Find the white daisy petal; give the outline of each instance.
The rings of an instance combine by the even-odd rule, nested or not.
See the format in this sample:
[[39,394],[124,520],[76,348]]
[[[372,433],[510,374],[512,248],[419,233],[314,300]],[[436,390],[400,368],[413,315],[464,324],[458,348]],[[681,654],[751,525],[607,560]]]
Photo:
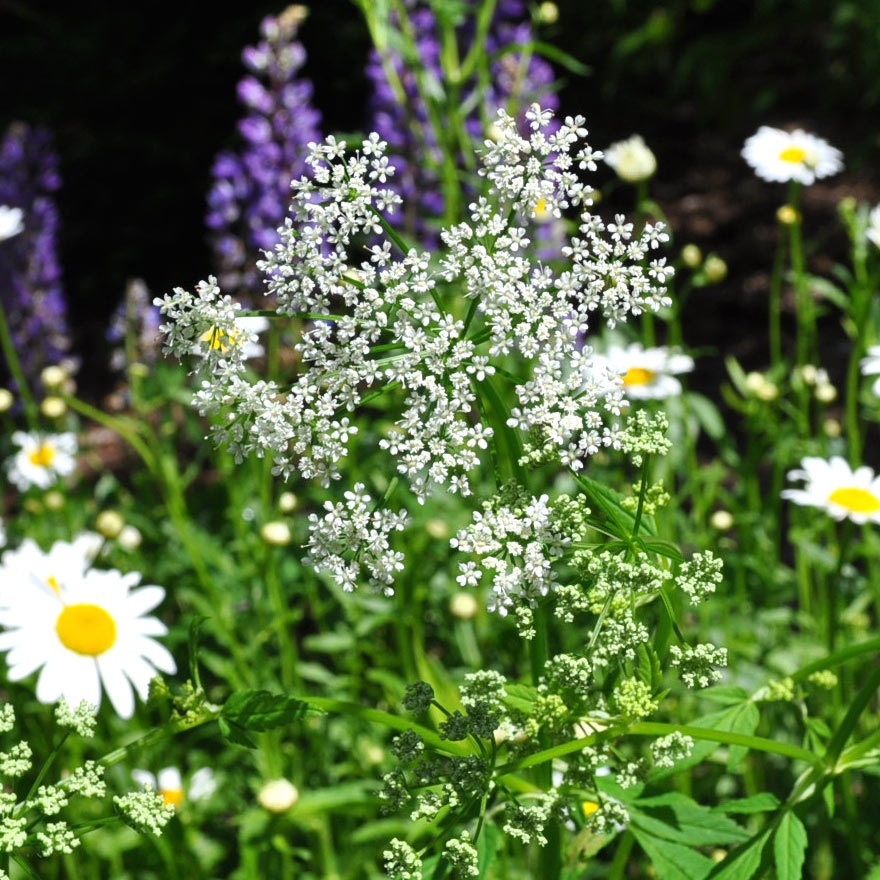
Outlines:
[[134,693],[130,682],[119,665],[113,661],[112,656],[103,655],[97,658],[97,664],[104,688],[117,714],[124,719],[130,718],[134,712]]

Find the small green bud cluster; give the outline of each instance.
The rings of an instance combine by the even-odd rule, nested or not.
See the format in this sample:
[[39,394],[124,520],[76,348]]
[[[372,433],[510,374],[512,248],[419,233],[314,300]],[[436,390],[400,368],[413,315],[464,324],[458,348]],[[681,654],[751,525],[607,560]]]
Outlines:
[[690,560],[682,563],[676,577],[676,583],[679,588],[688,595],[692,604],[699,605],[706,597],[715,592],[717,586],[723,580],[722,571],[723,563],[709,551],[695,553]]
[[122,796],[114,796],[113,802],[124,821],[136,830],[142,833],[150,832],[156,836],[160,836],[165,826],[175,814],[174,807],[165,803],[162,795],[154,791],[148,786],[140,791],[130,792]]
[[558,801],[558,793],[552,789],[548,792],[540,794],[534,802],[513,804],[508,807],[505,823],[502,830],[511,837],[525,844],[535,842],[540,846],[544,846],[548,843],[544,833],[546,823],[550,820]]
[[658,704],[652,697],[650,686],[638,678],[630,678],[622,680],[614,692],[614,700],[620,713],[628,719],[640,719],[648,716],[657,710]]
[[620,447],[624,453],[630,455],[634,465],[638,467],[642,464],[644,455],[666,455],[671,448],[672,444],[667,435],[669,424],[666,415],[661,411],[652,416],[647,410],[640,409],[628,417],[624,428],[620,435]]
[[478,865],[478,853],[476,849],[471,843],[471,839],[467,830],[463,830],[459,838],[453,838],[448,841],[443,852],[458,878],[479,877],[480,873]]
[[[645,493],[643,503],[643,514],[653,515],[670,501],[671,495],[665,491],[663,480],[647,487]],[[621,500],[621,506],[634,513],[638,508],[641,491],[641,483],[635,483],[632,487],[632,495],[625,497]]]
[[390,848],[383,853],[385,871],[390,880],[422,880],[422,861],[410,845],[406,842],[395,837],[390,844]]

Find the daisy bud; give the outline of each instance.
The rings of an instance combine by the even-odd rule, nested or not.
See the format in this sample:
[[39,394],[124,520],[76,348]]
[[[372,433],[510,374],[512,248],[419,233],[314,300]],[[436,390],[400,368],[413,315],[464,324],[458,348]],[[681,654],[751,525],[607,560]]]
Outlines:
[[704,270],[706,278],[709,283],[719,283],[726,277],[728,270],[726,262],[716,255],[709,255],[706,259],[704,265]]
[[137,378],[146,378],[149,374],[149,367],[142,363],[138,362],[133,362],[129,367],[129,371],[131,375]]
[[824,403],[829,403],[835,400],[837,396],[837,390],[834,385],[827,383],[817,385],[814,393],[817,400]]
[[758,390],[764,382],[765,378],[761,372],[754,371],[747,374],[745,382],[746,388],[752,393],[757,393]]
[[800,221],[801,217],[800,213],[792,206],[787,204],[779,207],[776,213],[777,221],[784,226],[790,226],[794,225]]
[[118,541],[121,547],[128,551],[134,551],[142,544],[142,536],[140,532],[135,526],[129,525],[125,525],[119,534]]
[[41,413],[47,418],[56,419],[63,417],[67,411],[67,405],[63,399],[55,396],[51,396],[46,398],[41,402],[40,409]]
[[57,388],[62,386],[68,378],[68,373],[62,367],[55,365],[51,365],[44,368],[41,373],[41,382],[47,388]]
[[285,492],[280,495],[278,503],[279,509],[282,513],[290,513],[295,510],[298,502],[297,496],[291,492]]
[[11,391],[5,388],[0,388],[0,413],[8,411],[12,406],[14,402],[14,397]]
[[604,152],[604,160],[615,172],[620,179],[629,183],[636,183],[649,179],[657,171],[657,159],[640,135],[634,135],[627,139],[614,143]]
[[688,267],[694,269],[699,267],[702,262],[702,253],[700,249],[697,245],[691,243],[684,246],[681,252],[681,261]]
[[450,601],[449,609],[452,615],[462,620],[470,620],[475,616],[478,610],[478,604],[476,598],[470,593],[460,592],[453,595]]
[[734,517],[729,511],[721,509],[714,512],[709,520],[714,529],[721,531],[728,531],[734,524]]
[[798,373],[799,377],[805,384],[810,385],[816,384],[818,373],[817,369],[814,365],[808,364],[798,368]]
[[765,378],[763,382],[758,389],[756,389],[755,394],[761,401],[769,402],[778,398],[779,394],[778,387],[771,381]]
[[51,511],[60,511],[65,505],[66,499],[62,493],[56,490],[53,490],[46,493],[43,500],[47,509]]
[[124,519],[120,513],[114,510],[105,510],[100,513],[96,520],[96,529],[104,538],[113,539],[119,537],[125,525]]
[[824,420],[823,429],[827,437],[835,438],[840,437],[842,433],[842,426],[839,420],[832,418]]
[[446,522],[437,518],[433,518],[428,520],[425,527],[429,535],[433,538],[440,540],[446,539],[449,535],[449,528]]
[[539,7],[537,16],[539,23],[551,25],[556,23],[559,18],[559,9],[557,3],[549,2],[542,2]]
[[284,546],[290,543],[292,538],[289,526],[283,521],[271,521],[264,524],[261,529],[261,536],[266,543],[277,546]]
[[264,783],[257,796],[257,800],[260,805],[269,812],[278,813],[286,812],[295,806],[299,799],[299,793],[296,787],[286,779],[281,778]]

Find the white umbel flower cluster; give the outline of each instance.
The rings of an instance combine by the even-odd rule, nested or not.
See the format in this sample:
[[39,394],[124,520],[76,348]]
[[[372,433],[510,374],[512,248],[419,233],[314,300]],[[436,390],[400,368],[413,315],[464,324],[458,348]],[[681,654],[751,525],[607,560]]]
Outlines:
[[[486,140],[480,173],[489,183],[488,194],[469,205],[469,219],[442,232],[445,252],[435,264],[430,254],[407,248],[385,220],[401,199],[383,185],[394,172],[385,153],[388,145],[373,133],[353,153],[333,138],[310,146],[309,175],[291,184],[294,201],[279,244],[260,264],[280,316],[298,315],[308,323],[297,348],[305,371],[288,387],[248,374],[235,320],[237,305],[221,294],[213,278],[200,284],[194,295],[180,289],[156,303],[169,321],[163,325],[167,350],[183,357],[200,346],[202,385],[194,399],[201,413],[220,417],[213,433],[237,457],[271,455],[275,473],[320,480],[325,487],[340,476],[339,466],[358,427],[352,421],[365,398],[397,392],[403,404],[392,432],[380,442],[420,502],[440,485],[452,493],[471,494],[469,479],[494,436],[487,418],[541,439],[543,450],[576,471],[603,446],[619,446],[620,380],[615,375],[596,376],[590,348],[582,345],[591,313],[600,310],[609,324],[671,304],[665,285],[673,270],[651,253],[669,238],[660,224],[647,226],[639,233],[620,215],[609,225],[589,212],[592,189],[580,181],[577,169],[594,171],[601,155],[586,145],[583,117],[569,117],[551,134],[552,112],[533,104],[527,114],[531,132],[521,137],[514,118],[499,110],[495,140]],[[563,250],[570,266],[556,273],[529,254],[529,230],[539,210],[558,218],[572,209],[581,212],[578,231]],[[524,380],[508,387],[512,357],[529,368]],[[504,398],[515,390],[516,406],[504,412]],[[352,586],[351,565],[336,567]],[[331,516],[322,523],[339,529]]]

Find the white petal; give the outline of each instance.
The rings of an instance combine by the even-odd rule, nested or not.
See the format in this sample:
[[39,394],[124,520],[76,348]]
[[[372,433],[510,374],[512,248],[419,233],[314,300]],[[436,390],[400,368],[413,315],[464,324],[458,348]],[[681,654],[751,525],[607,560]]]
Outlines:
[[98,666],[105,690],[117,714],[124,719],[130,718],[134,711],[134,696],[131,685],[122,670],[118,662],[117,652],[112,650],[98,657]]

